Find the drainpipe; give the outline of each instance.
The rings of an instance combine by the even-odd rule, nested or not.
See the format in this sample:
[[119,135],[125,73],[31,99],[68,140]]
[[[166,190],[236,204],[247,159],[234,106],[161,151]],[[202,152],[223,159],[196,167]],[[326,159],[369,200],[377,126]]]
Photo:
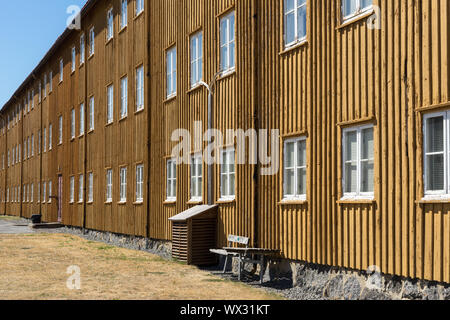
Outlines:
[[[88,126],[87,117],[88,103],[88,61],[86,58],[86,44],[84,47],[84,56],[85,54],[84,65],[85,78],[84,84],[85,88],[84,89],[84,93],[85,97],[84,102],[84,115],[83,113],[84,119],[84,159],[83,188],[83,221],[82,223],[83,233],[86,233],[85,229],[86,227],[87,203],[87,184],[89,183],[87,175],[87,154]],[[86,30],[83,30],[85,44],[86,42]],[[61,207],[61,222],[63,219],[62,214],[63,212]]]
[[[0,118],[1,118],[3,123],[3,127],[5,131],[5,146],[4,155],[2,161],[2,167],[4,162],[5,163],[6,163],[7,151],[7,142],[8,132],[6,118],[3,114],[0,114]],[[4,196],[3,194],[4,200],[4,215],[6,215],[6,209],[7,205],[6,200],[7,180],[7,176],[8,170],[6,165],[5,165],[3,170],[5,171],[4,184]]]
[[[253,124],[254,128],[258,133],[259,125],[259,111],[258,106],[259,106],[258,83],[258,42],[257,35],[258,27],[257,23],[258,6],[258,0],[252,0],[252,32],[253,36],[252,43],[253,69],[253,79],[252,88],[254,100],[253,113]],[[254,247],[259,247],[259,198],[258,200],[259,192],[260,174],[259,155],[260,147],[258,142],[257,147],[256,163],[254,169],[253,181],[254,189],[254,226],[253,243]]]
[[[205,87],[208,91],[208,128],[207,126],[208,134],[208,143],[211,144],[212,142],[212,137],[211,132],[213,125],[213,101],[214,87],[217,76],[217,73],[209,85],[202,81],[199,82],[199,84]],[[209,163],[207,166],[207,205],[214,205],[214,190],[213,185],[214,181],[213,172],[213,163]]]

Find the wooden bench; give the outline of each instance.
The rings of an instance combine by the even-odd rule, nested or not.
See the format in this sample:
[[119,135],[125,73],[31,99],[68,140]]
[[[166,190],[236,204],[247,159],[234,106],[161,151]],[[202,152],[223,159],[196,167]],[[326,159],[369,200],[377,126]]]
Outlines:
[[[227,250],[223,249],[210,249],[210,253],[211,252],[215,254],[221,255],[226,257],[224,266],[223,273],[226,273],[226,270],[229,258],[238,257],[239,257],[239,253],[231,252]],[[249,238],[232,235],[228,235],[228,246],[230,247],[234,244],[239,244],[237,245],[245,246],[245,248],[248,248],[249,240]]]
[[[223,273],[227,272],[226,271],[227,263],[229,257],[237,257],[239,260],[239,282],[241,279],[245,264],[249,263],[261,266],[260,267],[260,282],[262,285],[265,271],[266,267],[267,258],[270,257],[275,256],[280,254],[280,250],[276,250],[260,248],[248,248],[249,238],[230,235],[228,238],[229,247],[227,247],[220,249],[211,249],[210,252],[221,255],[226,256],[225,264]],[[238,243],[242,247],[231,247],[231,245]]]

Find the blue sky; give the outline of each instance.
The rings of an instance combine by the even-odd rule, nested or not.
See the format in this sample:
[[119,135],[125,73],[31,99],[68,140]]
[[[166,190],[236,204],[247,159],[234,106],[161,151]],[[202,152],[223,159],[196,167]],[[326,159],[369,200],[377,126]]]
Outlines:
[[41,60],[59,36],[66,29],[66,22],[70,14],[67,13],[67,8],[72,5],[76,5],[81,8],[87,0],[17,0],[15,1],[2,1],[2,9],[0,12],[0,109],[10,99],[12,95],[20,85],[33,70]]

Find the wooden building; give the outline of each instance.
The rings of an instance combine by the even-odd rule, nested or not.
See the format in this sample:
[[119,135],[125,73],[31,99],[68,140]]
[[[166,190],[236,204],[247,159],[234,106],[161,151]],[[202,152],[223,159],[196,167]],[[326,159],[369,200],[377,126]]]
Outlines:
[[[193,144],[191,152],[196,165],[174,163],[172,133],[179,128],[193,132],[198,121],[202,123],[202,132],[208,128],[208,83],[212,92],[213,127],[223,132],[229,129],[279,130],[279,171],[273,175],[259,174],[264,164],[235,164],[236,140],[219,143],[226,163],[213,165],[213,198],[218,207],[217,246],[225,245],[228,233],[250,237],[254,246],[281,249],[283,258],[358,270],[377,265],[383,273],[450,283],[450,136],[449,23],[450,5],[448,1],[318,0],[279,1],[267,0],[117,0],[101,1],[89,0],[81,12],[81,30],[66,30],[2,110],[1,152],[6,158],[0,174],[3,204],[0,213],[25,216],[41,212],[45,221],[61,221],[67,225],[163,240],[172,240],[170,218],[194,206],[207,203],[209,177],[206,163],[198,160],[208,143]],[[123,22],[124,3],[127,9],[126,27]],[[28,137],[34,151],[28,157]],[[52,195],[58,198],[48,199],[50,182]],[[75,64],[72,68],[73,47],[75,51]]]

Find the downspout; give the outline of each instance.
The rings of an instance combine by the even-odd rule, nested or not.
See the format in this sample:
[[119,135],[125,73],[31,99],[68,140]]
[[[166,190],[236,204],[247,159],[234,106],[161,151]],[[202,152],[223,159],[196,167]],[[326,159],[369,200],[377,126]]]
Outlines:
[[[20,128],[21,134],[19,142],[20,147],[19,150],[19,154],[21,154],[22,155],[20,159],[20,188],[19,192],[20,196],[19,200],[20,202],[20,218],[24,217],[23,216],[23,205],[24,193],[25,195],[23,188],[23,170],[24,158],[25,154],[23,152],[23,144],[22,146],[23,140],[24,115],[20,110],[21,114]],[[31,77],[35,78],[34,73]],[[29,101],[28,103],[33,103]]]
[[[149,97],[151,88],[150,69],[150,47],[150,19],[149,15],[152,10],[149,7],[149,10],[145,10],[145,23],[146,27],[145,29],[147,40],[147,65],[144,69],[146,82],[145,82],[147,89],[144,91],[144,109],[147,114],[147,164],[144,168],[144,173],[147,169],[147,179],[146,186],[147,186],[145,195],[147,203],[146,206],[147,213],[146,218],[146,238],[150,240],[150,197],[151,157],[151,119],[151,113],[149,109],[151,105],[150,103],[147,104],[147,100],[148,102],[147,96]],[[145,96],[145,91],[148,93]],[[153,1],[149,1],[149,6],[151,2]],[[146,103],[147,107],[145,107]],[[141,191],[144,192],[144,190]]]
[[[86,60],[86,45],[84,45],[84,51],[85,58],[84,65],[85,77],[84,86],[85,84],[84,93],[85,97],[84,102],[84,157],[84,170],[83,185],[84,183],[83,190],[83,224],[82,222],[83,233],[85,233],[86,224],[87,206],[87,186],[88,182],[87,171],[87,146],[88,134],[87,117],[88,111],[87,113],[88,107],[88,60]],[[83,30],[84,38],[86,40],[86,30]],[[60,208],[61,212],[61,221],[62,219],[62,208]]]
[[2,114],[0,114],[0,118],[1,118],[3,123],[3,127],[5,131],[5,146],[4,155],[2,161],[2,165],[4,172],[5,170],[4,176],[5,174],[4,181],[4,193],[3,197],[4,199],[4,215],[6,215],[6,211],[7,205],[6,199],[7,181],[7,176],[8,170],[6,164],[3,168],[3,164],[7,163],[6,162],[7,152],[7,144],[8,140],[7,139],[8,135],[7,124],[5,116]]
[[[259,103],[259,97],[257,88],[258,84],[258,49],[257,32],[258,24],[257,26],[258,18],[258,0],[252,0],[252,26],[253,28],[252,33],[253,37],[252,42],[253,70],[253,79],[252,88],[254,100],[253,113],[253,127],[257,133],[259,129],[259,111],[258,107]],[[256,147],[256,163],[254,167],[253,181],[254,189],[254,213],[253,217],[254,221],[253,244],[254,247],[259,247],[259,183],[260,177],[259,173],[260,169],[259,160],[259,151],[260,153],[259,140]]]

